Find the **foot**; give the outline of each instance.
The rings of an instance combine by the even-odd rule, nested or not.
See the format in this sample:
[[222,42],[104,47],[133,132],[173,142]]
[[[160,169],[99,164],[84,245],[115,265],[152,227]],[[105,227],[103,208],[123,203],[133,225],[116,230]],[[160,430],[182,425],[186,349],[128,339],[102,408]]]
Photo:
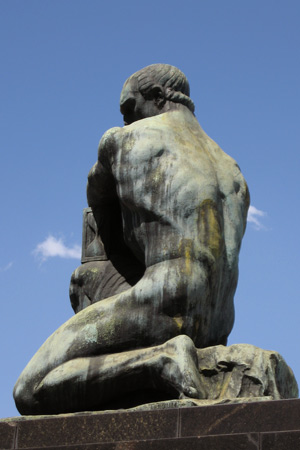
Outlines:
[[195,398],[202,399],[206,398],[205,391],[201,385],[200,376],[198,368],[198,362],[196,349],[192,340],[187,335],[180,335],[168,341],[161,346],[162,353],[161,360],[162,369],[160,375],[164,382],[166,384],[175,389],[178,393],[179,398]]

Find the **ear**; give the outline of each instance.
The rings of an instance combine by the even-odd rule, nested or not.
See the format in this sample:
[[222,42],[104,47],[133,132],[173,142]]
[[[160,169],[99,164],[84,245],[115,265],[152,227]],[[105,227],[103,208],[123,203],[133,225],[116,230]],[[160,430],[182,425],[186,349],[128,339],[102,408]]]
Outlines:
[[164,105],[165,101],[166,101],[164,93],[164,90],[162,86],[157,84],[152,86],[150,92],[151,99],[153,99],[156,105],[160,108]]

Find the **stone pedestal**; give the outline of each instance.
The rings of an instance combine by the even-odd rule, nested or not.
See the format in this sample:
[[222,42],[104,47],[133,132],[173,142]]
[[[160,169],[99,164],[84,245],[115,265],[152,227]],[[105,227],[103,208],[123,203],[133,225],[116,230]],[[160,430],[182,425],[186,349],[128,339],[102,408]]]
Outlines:
[[21,417],[0,420],[0,449],[39,449],[46,448],[50,450],[153,450],[197,450],[295,450],[300,449],[300,400],[281,400],[260,402],[150,410],[146,411],[92,412],[53,416]]

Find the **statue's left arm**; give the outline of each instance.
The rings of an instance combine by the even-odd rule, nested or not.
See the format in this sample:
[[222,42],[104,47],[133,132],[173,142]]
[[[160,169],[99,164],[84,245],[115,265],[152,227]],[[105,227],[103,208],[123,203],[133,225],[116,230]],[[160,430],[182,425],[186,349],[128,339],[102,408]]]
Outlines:
[[114,152],[115,146],[116,148],[115,135],[119,129],[117,128],[113,128],[105,133],[100,141],[98,149],[98,159],[97,161],[88,174],[87,195],[88,204],[93,210],[99,207],[109,205],[115,201],[116,201],[117,197],[115,181],[111,171],[110,162],[111,156]]
[[114,128],[107,131],[103,136],[99,144],[97,161],[90,171],[88,176],[87,191],[87,198],[89,206],[92,208],[97,225],[99,234],[104,244],[107,254],[111,247],[111,243],[114,242],[114,237],[110,235],[114,233],[120,221],[120,210],[115,180],[111,170],[111,162],[116,149],[116,140],[115,136],[121,128]]

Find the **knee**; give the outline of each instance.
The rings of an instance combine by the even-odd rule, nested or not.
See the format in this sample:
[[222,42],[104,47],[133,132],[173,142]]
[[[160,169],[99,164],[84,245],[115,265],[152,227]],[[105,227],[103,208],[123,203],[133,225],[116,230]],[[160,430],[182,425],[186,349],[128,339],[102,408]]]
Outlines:
[[37,410],[37,403],[34,398],[32,390],[29,384],[23,378],[21,374],[14,387],[13,395],[17,409],[21,415],[33,415],[38,414]]

